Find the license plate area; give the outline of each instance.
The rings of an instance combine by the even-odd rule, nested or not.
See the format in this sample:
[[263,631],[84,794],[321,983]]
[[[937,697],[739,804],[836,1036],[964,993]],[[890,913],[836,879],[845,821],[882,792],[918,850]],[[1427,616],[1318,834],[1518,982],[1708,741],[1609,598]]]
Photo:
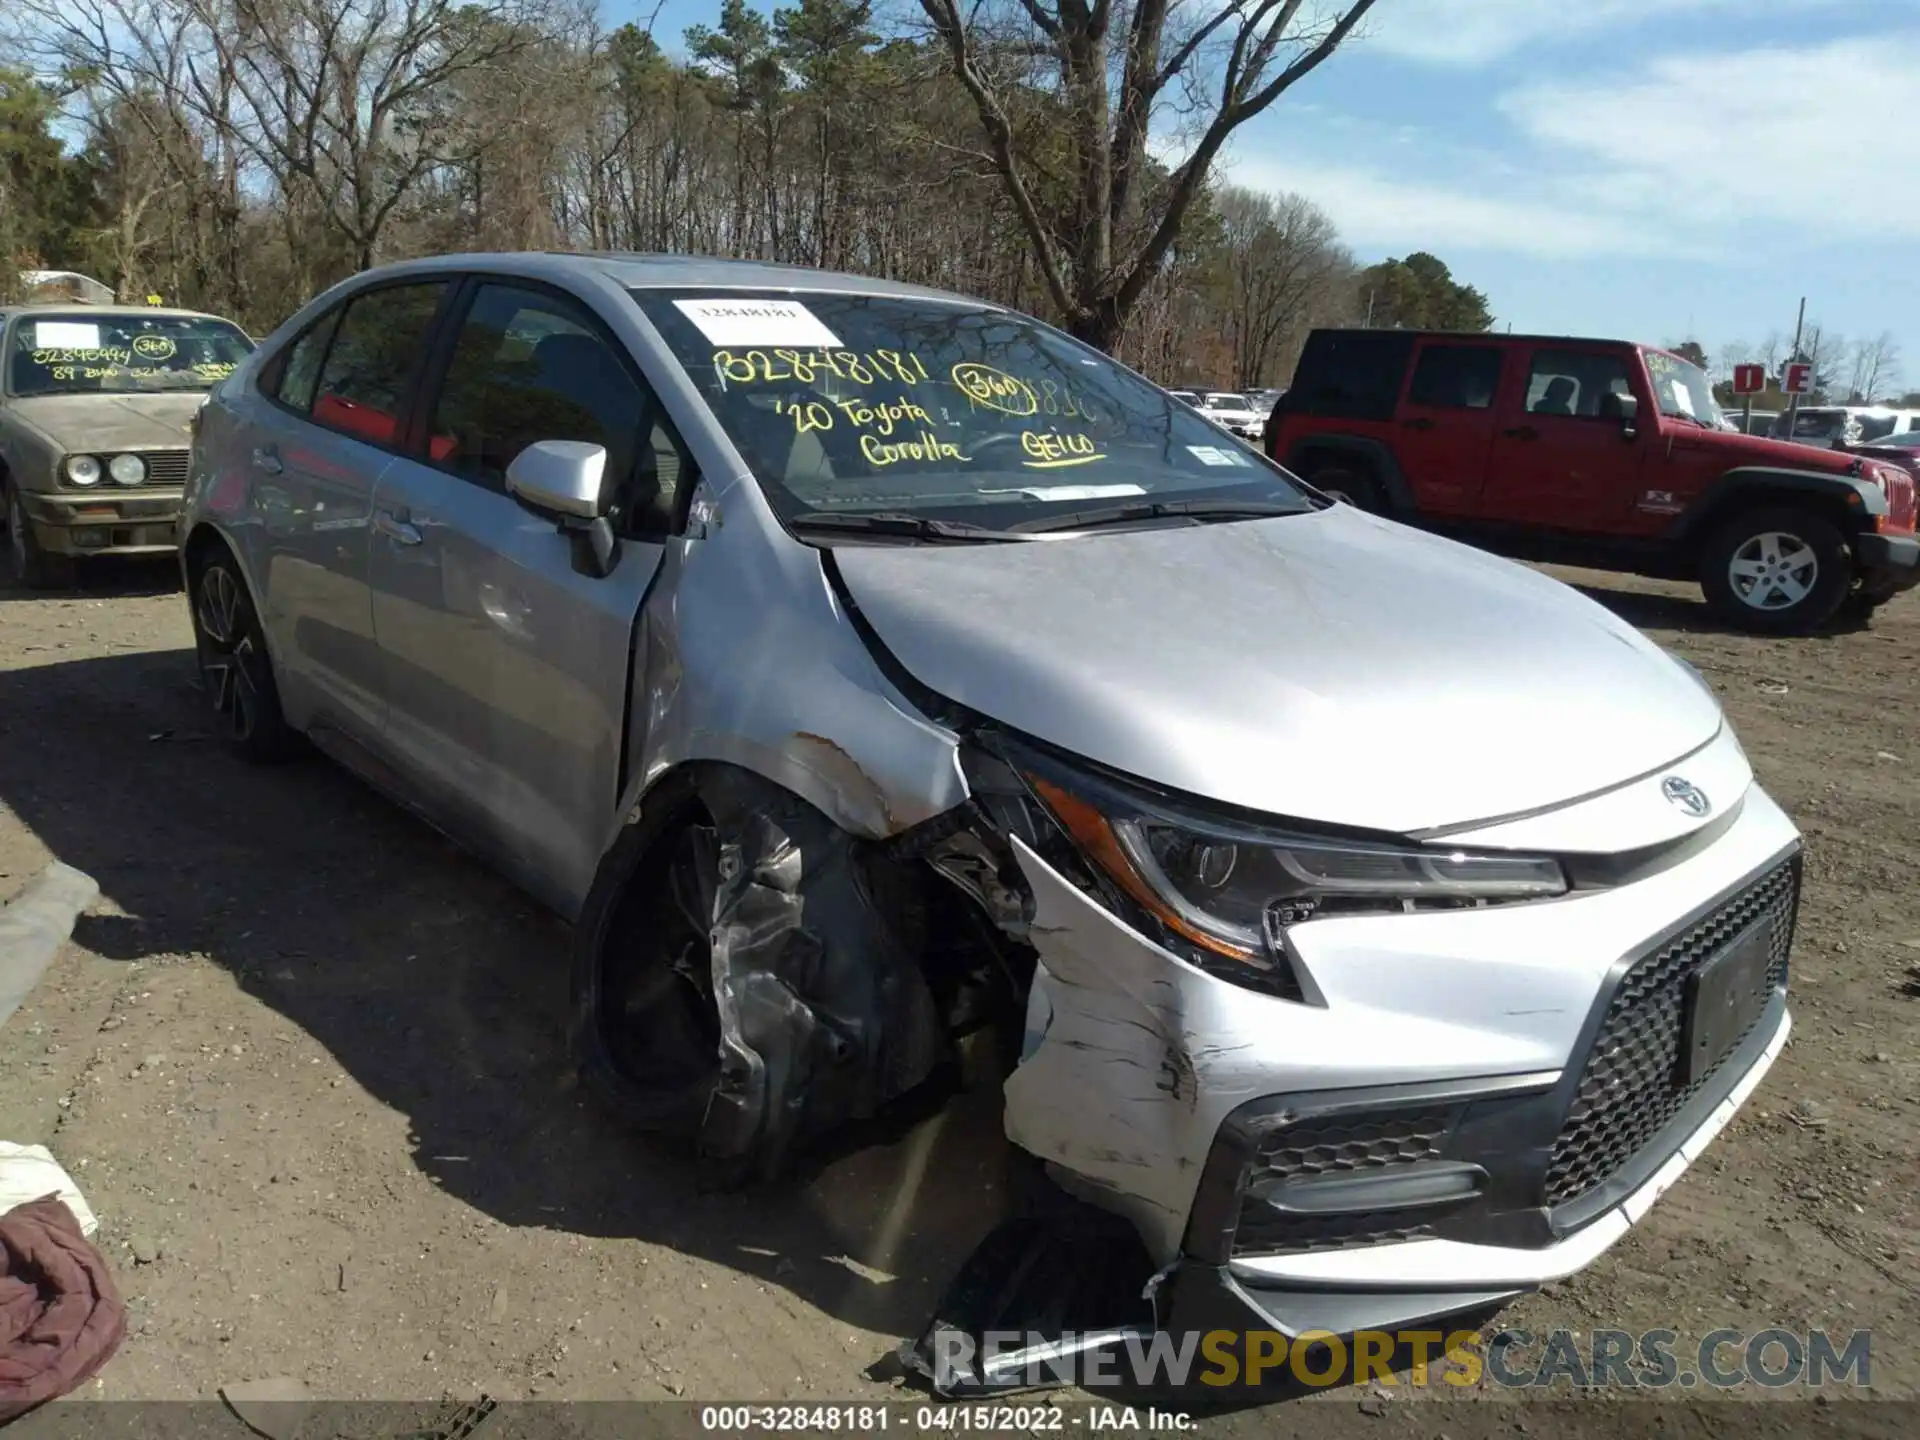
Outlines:
[[1687,983],[1679,1070],[1680,1084],[1691,1087],[1707,1077],[1762,1014],[1774,990],[1767,980],[1771,964],[1772,916],[1754,922],[1719,953],[1696,970]]

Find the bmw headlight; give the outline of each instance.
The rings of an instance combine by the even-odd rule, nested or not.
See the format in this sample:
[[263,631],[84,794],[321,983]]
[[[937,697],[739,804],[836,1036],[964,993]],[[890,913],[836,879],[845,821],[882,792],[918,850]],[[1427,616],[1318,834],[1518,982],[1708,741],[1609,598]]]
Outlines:
[[1027,771],[1027,781],[1085,856],[1171,937],[1178,937],[1199,963],[1245,982],[1285,966],[1284,934],[1290,927],[1320,918],[1476,906],[1559,896],[1569,890],[1566,873],[1554,858],[1301,833],[1249,823],[1219,822],[1127,795],[1117,788]]
[[102,468],[98,459],[92,456],[80,455],[67,458],[65,467],[68,480],[76,486],[85,487],[97,484],[102,477]]
[[136,486],[142,483],[146,477],[146,465],[139,456],[131,454],[121,454],[113,457],[108,468],[112,479],[119,485],[129,487]]

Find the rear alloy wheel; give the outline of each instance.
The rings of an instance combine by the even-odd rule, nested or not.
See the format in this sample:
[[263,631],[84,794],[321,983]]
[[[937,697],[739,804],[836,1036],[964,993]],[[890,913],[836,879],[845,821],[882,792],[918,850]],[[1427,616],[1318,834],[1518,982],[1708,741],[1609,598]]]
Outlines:
[[261,628],[247,590],[232,558],[223,552],[195,571],[191,609],[201,684],[220,722],[222,737],[230,749],[253,761],[283,760],[300,749],[300,737],[284,720]]
[[58,589],[70,587],[75,581],[75,568],[72,557],[47,551],[41,547],[24,510],[18,491],[11,485],[6,485],[6,520],[9,550],[14,578],[29,589]]
[[1384,510],[1384,498],[1377,483],[1369,476],[1346,469],[1331,468],[1315,472],[1310,478],[1310,484],[1331,498],[1351,505],[1357,509],[1376,514]]
[[1760,633],[1784,634],[1810,631],[1831,618],[1847,596],[1853,577],[1852,560],[1841,532],[1827,520],[1806,510],[1758,510],[1738,517],[1721,528],[1709,542],[1702,562],[1701,585],[1713,608],[1737,628]]

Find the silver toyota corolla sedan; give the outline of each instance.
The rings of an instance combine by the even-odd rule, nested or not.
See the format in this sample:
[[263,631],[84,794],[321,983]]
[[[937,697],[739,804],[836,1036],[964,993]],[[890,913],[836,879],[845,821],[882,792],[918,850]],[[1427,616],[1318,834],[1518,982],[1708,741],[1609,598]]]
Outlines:
[[434,822],[575,924],[576,1045],[586,1079],[635,1126],[689,1141],[719,1180],[773,1175],[814,1141],[945,1074],[967,1035],[1011,1016],[1004,1127],[1068,1191],[1130,1221],[1155,1269],[1155,1320],[1348,1333],[1471,1312],[1584,1267],[1623,1235],[1729,1120],[1782,1049],[1800,869],[1797,829],[1762,790],[1705,681],[1594,603],[1534,571],[1330,502],[1127,369],[1026,316],[942,292],[773,265],[627,256],[475,254],[362,273],[311,302],[218,386],[198,420],[183,559],[205,688],[236,748],[264,759],[311,742]]

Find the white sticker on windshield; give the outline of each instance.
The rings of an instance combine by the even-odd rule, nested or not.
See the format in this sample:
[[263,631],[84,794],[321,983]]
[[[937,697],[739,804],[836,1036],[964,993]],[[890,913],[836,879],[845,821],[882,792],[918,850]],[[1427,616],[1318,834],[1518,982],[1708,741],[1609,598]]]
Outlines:
[[842,343],[806,306],[796,301],[720,298],[673,301],[674,305],[693,322],[707,340],[716,347],[772,346],[802,348],[842,348]]
[[1020,487],[1013,489],[981,490],[981,495],[1008,495],[1015,494],[1041,501],[1076,500],[1145,495],[1146,491],[1139,485],[1127,483],[1037,487]]
[[1240,466],[1246,463],[1243,456],[1234,451],[1218,447],[1204,446],[1187,446],[1188,452],[1206,466]]
[[1676,379],[1669,386],[1672,401],[1682,415],[1691,417],[1695,414],[1690,392],[1687,387]]
[[34,327],[34,348],[81,349],[97,349],[101,347],[101,327],[96,323],[61,321],[38,321]]

